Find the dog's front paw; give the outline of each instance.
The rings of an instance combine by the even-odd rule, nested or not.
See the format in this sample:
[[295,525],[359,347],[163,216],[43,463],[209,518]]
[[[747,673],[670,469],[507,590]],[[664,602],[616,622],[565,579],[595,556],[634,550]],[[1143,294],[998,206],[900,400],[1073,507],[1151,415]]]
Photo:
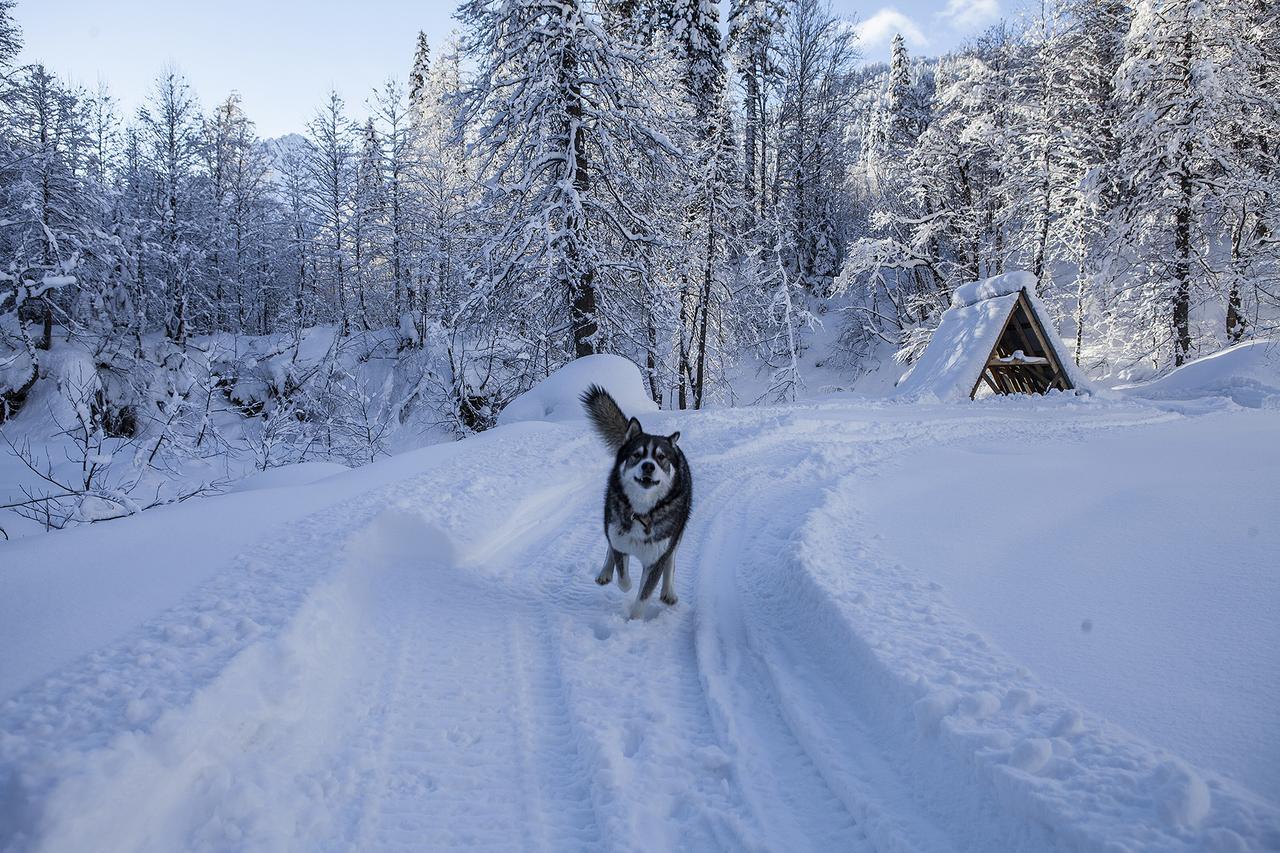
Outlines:
[[673,606],[678,603],[678,598],[674,592],[669,593],[664,593],[660,596],[660,600],[666,605]]
[[631,588],[631,582],[628,574],[620,573],[618,576],[618,585],[623,592],[628,592]]
[[596,576],[595,581],[598,585],[605,586],[611,582],[612,578],[611,576],[603,574]]

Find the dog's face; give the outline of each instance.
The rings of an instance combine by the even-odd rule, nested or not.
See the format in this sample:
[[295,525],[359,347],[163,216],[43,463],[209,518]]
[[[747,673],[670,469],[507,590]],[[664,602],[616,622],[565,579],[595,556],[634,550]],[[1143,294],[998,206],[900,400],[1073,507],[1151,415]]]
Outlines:
[[638,421],[633,418],[629,426],[626,440],[618,455],[618,476],[629,495],[643,496],[652,501],[660,499],[669,489],[676,476],[677,444],[680,432],[662,436],[643,433]]

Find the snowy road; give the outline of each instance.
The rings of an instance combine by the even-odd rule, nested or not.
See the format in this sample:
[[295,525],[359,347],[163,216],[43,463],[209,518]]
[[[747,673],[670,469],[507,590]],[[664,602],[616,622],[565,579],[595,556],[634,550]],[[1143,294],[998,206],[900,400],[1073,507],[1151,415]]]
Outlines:
[[[1275,803],[1122,731],[1040,682],[966,623],[933,584],[884,554],[857,501],[894,463],[926,448],[989,442],[1033,432],[1037,441],[1073,444],[1179,417],[1145,405],[1007,402],[958,409],[841,404],[646,417],[647,427],[680,430],[696,474],[695,515],[677,559],[677,608],[652,605],[644,620],[626,621],[623,594],[591,583],[603,553],[598,512],[606,456],[581,425],[520,424],[403,463],[381,463],[380,481],[299,519],[287,520],[146,620],[23,685],[0,704],[0,848],[18,850],[443,849],[618,850],[889,850],[1264,849],[1280,842]],[[304,490],[339,490],[339,479],[277,492],[282,503]],[[172,541],[162,559],[181,561],[183,544]],[[152,513],[118,525],[165,523]]]

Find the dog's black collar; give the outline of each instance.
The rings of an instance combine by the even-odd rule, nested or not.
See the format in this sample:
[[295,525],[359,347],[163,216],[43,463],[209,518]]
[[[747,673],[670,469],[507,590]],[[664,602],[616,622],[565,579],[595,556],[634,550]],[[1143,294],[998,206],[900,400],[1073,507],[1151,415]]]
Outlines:
[[674,486],[668,493],[653,506],[648,513],[642,514],[635,512],[629,498],[626,498],[628,507],[631,511],[631,516],[634,521],[639,521],[644,529],[646,537],[651,536],[653,531],[654,519],[655,514],[669,503],[675,499],[676,493]]

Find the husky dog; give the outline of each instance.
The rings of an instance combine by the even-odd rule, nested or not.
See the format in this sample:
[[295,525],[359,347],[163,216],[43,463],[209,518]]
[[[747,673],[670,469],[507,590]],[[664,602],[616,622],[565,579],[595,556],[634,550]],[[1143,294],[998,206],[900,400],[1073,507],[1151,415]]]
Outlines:
[[608,391],[594,384],[581,397],[582,403],[598,434],[616,455],[607,483],[604,506],[604,526],[608,547],[603,566],[595,581],[602,586],[610,583],[617,571],[618,585],[624,592],[629,590],[628,557],[635,556],[645,570],[640,589],[631,611],[632,618],[638,617],[661,576],[663,583],[661,601],[670,606],[677,603],[673,579],[673,559],[692,508],[692,477],[685,456],[677,444],[680,432],[665,436],[645,433],[638,419],[626,417]]

